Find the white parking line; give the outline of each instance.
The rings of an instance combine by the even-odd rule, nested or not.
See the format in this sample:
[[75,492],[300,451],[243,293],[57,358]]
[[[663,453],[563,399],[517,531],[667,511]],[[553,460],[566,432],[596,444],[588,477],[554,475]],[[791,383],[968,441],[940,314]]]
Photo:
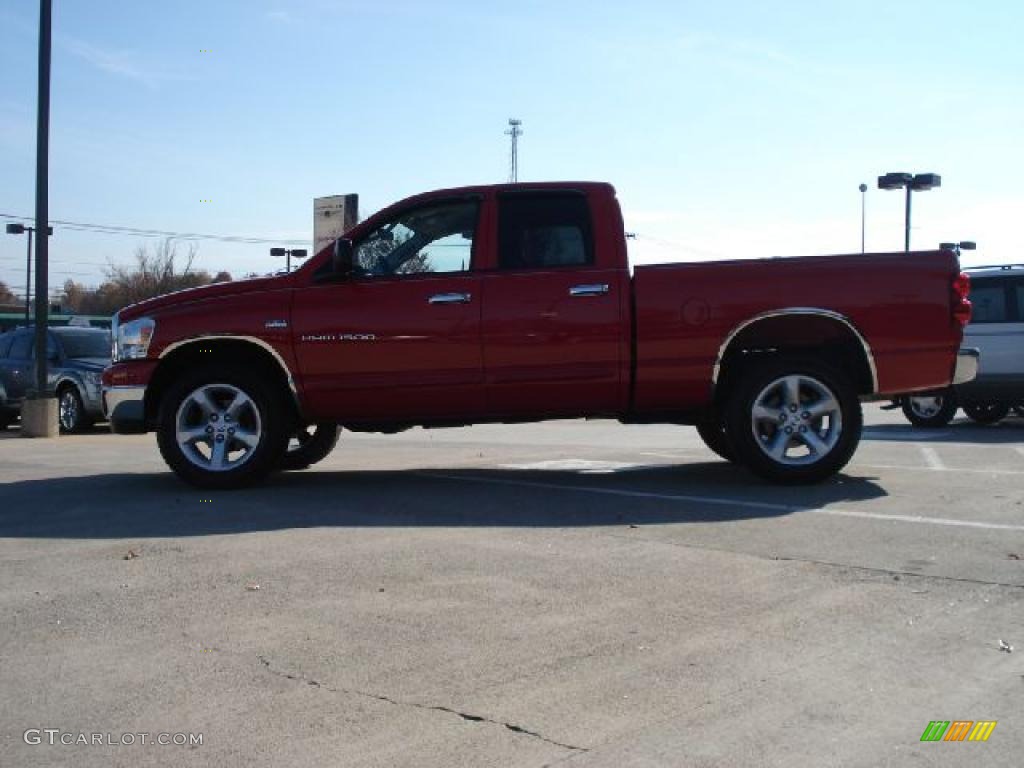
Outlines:
[[1015,447],[1014,450],[1018,453],[1024,456],[1024,448],[1020,447]]
[[912,515],[888,514],[838,509],[808,509],[796,506],[718,497],[656,493],[645,491],[639,491],[499,478],[469,477],[429,471],[423,471],[416,474],[431,478],[473,483],[502,485],[614,496],[740,507],[790,513],[804,513],[885,521],[995,530],[1024,531],[1024,525],[1018,525]]
[[924,458],[926,463],[930,469],[938,471],[946,471],[947,468],[942,461],[937,452],[932,446],[915,443]]
[[994,475],[1006,475],[1015,476],[1024,475],[1024,471],[1018,470],[984,469],[962,468],[949,467],[945,466],[940,470],[933,467],[864,463],[856,462],[856,467],[864,469],[880,469],[906,471],[923,471],[930,472],[939,471],[950,472],[960,474],[967,473],[971,474]]

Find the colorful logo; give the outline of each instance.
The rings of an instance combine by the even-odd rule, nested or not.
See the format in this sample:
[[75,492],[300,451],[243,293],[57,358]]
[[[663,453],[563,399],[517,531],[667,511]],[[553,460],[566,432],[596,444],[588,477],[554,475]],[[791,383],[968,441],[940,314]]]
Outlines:
[[923,742],[948,741],[977,741],[982,742],[988,740],[998,721],[930,721],[919,741]]

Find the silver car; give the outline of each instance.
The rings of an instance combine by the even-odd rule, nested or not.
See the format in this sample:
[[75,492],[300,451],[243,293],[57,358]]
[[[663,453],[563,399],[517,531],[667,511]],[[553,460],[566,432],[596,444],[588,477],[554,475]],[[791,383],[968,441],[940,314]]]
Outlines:
[[919,426],[934,427],[943,426],[951,420],[959,406],[975,423],[990,424],[1001,421],[1012,409],[1024,416],[1024,265],[1001,265],[966,269],[971,279],[970,298],[973,308],[971,321],[965,329],[963,346],[977,348],[981,352],[977,377],[972,381],[938,392],[902,397],[903,410],[909,421]]

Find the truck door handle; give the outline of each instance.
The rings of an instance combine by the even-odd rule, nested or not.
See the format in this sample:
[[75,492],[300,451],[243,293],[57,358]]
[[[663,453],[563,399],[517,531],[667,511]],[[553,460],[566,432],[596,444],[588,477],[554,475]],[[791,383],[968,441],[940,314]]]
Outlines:
[[606,295],[609,291],[609,284],[584,284],[571,287],[569,293],[573,297],[580,297]]
[[442,293],[431,296],[428,300],[430,304],[468,304],[471,300],[471,294],[467,293]]

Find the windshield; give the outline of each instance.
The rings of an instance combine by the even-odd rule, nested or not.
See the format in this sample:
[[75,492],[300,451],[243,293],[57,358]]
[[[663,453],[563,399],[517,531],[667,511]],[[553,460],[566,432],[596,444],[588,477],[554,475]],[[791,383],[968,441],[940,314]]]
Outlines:
[[55,333],[58,337],[63,348],[65,356],[69,358],[78,358],[97,357],[110,358],[111,338],[109,332],[88,331],[84,330],[70,331],[61,330]]

